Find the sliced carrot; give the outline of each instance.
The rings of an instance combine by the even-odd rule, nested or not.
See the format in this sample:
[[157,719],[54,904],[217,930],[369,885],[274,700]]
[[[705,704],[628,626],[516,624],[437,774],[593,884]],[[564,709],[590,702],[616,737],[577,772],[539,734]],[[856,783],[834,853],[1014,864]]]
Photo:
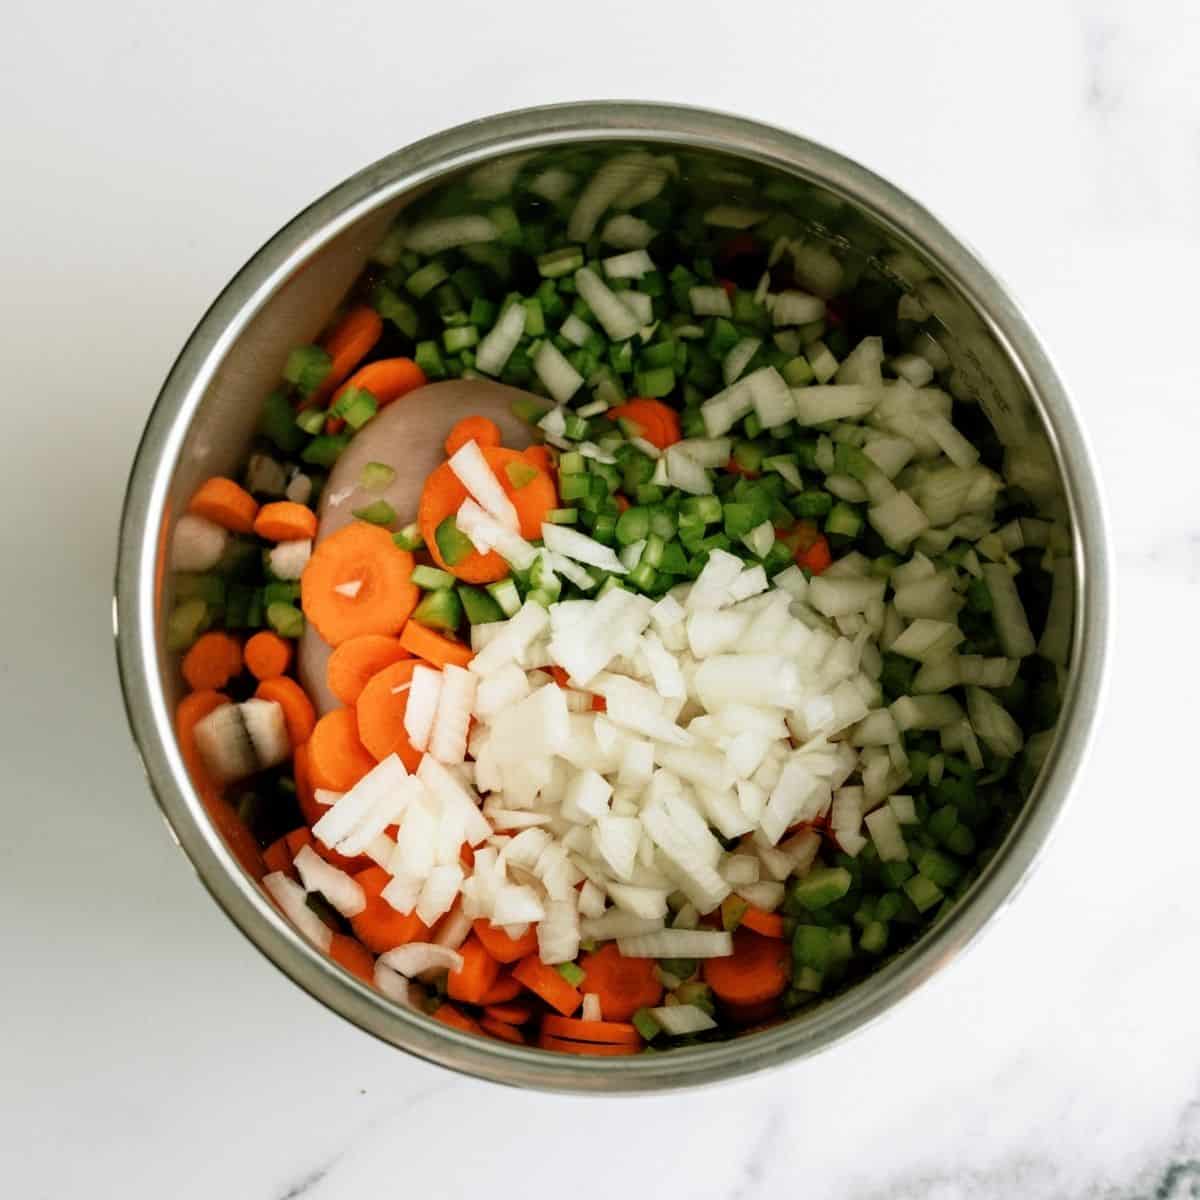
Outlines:
[[470,1017],[463,1013],[453,1005],[448,1003],[442,1003],[433,1015],[433,1019],[467,1032],[478,1034],[482,1033],[480,1026]]
[[440,634],[417,622],[410,620],[401,634],[400,644],[415,656],[439,668],[449,665],[466,667],[475,655],[469,646]]
[[784,921],[782,916],[776,913],[766,911],[754,906],[749,906],[742,915],[740,925],[768,938],[781,939],[785,937]]
[[241,672],[243,664],[242,648],[237,639],[225,632],[211,631],[201,635],[185,654],[181,664],[182,673],[189,686],[195,691],[220,689]]
[[285,836],[284,841],[290,855],[293,860],[305,846],[312,846],[316,843],[310,829],[306,827],[301,827],[291,831]]
[[498,978],[500,965],[491,955],[478,937],[470,936],[458,950],[463,959],[463,967],[457,971],[449,971],[447,979],[447,993],[452,999],[478,1005]]
[[301,604],[306,617],[326,642],[335,647],[350,638],[366,634],[398,634],[418,602],[419,589],[410,581],[414,564],[412,554],[397,547],[386,529],[357,520],[325,538],[315,549],[301,578]]
[[247,873],[258,882],[266,872],[258,843],[230,803],[216,791],[201,791],[201,798],[210,820],[227,847]]
[[234,481],[224,477],[214,476],[205,481],[193,496],[188,506],[188,512],[204,517],[233,532],[247,534],[252,531],[258,508],[257,503],[249,493]]
[[196,744],[194,730],[197,723],[217,708],[231,702],[228,697],[214,690],[194,691],[181,700],[176,709],[176,733],[181,754],[197,792],[217,794],[219,789],[211,777]]
[[308,400],[308,404],[323,402],[350,374],[375,345],[382,333],[383,323],[378,313],[371,307],[362,305],[349,310],[321,343],[331,359],[330,369],[321,385]]
[[733,935],[734,952],[731,956],[705,959],[702,966],[702,976],[718,998],[736,1005],[753,1005],[772,999],[782,993],[787,986],[790,963],[790,948],[786,941],[765,937],[748,929],[739,928]]
[[253,529],[258,536],[269,541],[278,542],[313,539],[317,534],[317,518],[313,510],[304,505],[290,501],[276,501],[262,505],[255,519]]
[[530,1020],[533,1014],[533,1009],[531,1005],[524,1003],[505,1003],[503,1004],[488,1004],[483,1007],[485,1015],[494,1019],[510,1025],[518,1025],[523,1024]]
[[314,787],[345,793],[375,766],[375,760],[360,741],[354,709],[345,708],[332,711],[317,721],[307,745],[309,770]]
[[424,371],[413,359],[404,357],[377,360],[355,371],[338,390],[332,399],[335,404],[344,393],[352,389],[360,389],[370,392],[380,409],[419,387],[424,386],[427,381]]
[[342,933],[334,933],[329,950],[330,957],[366,983],[372,984],[374,979],[374,956],[356,939]]
[[355,715],[359,740],[374,760],[380,761],[395,752],[410,772],[416,772],[423,755],[411,745],[404,725],[409,693],[408,689],[417,663],[414,659],[406,658],[387,667],[373,676],[362,690],[352,711]]
[[261,681],[277,678],[284,675],[291,661],[294,643],[268,630],[263,630],[250,637],[244,648],[244,658],[246,667],[255,678]]
[[281,838],[269,845],[262,853],[263,862],[268,872],[279,872],[289,875],[294,875],[292,864],[293,857],[290,852],[285,838]]
[[[436,530],[440,523],[457,512],[468,496],[467,490],[447,463],[443,463],[427,477],[418,506],[418,523],[427,548],[439,566],[467,582],[474,583],[494,582],[509,574],[508,564],[495,551],[485,555],[474,550],[453,566],[446,563],[437,545]],[[540,530],[546,514],[557,506],[557,492],[551,475],[523,453],[499,447],[483,447],[483,455],[517,511],[522,536],[530,540],[540,538]],[[538,474],[521,488],[514,487],[505,468],[512,463],[536,466]]]
[[608,1044],[567,1040],[542,1033],[536,1044],[543,1049],[588,1056],[627,1056],[639,1053],[639,1046],[622,1044]]
[[631,1023],[610,1021],[591,1021],[548,1014],[542,1020],[542,1033],[573,1040],[609,1044],[641,1045],[642,1037]]
[[511,1025],[486,1016],[480,1020],[479,1024],[482,1031],[500,1040],[520,1045],[525,1045],[525,1039],[518,1029]]
[[481,1000],[481,1004],[485,1006],[504,1005],[518,997],[522,991],[522,985],[509,974],[504,973],[499,976],[489,991]]
[[495,422],[484,416],[477,415],[465,417],[456,423],[445,440],[444,447],[447,457],[451,456],[464,445],[473,440],[482,448],[499,446],[502,440],[501,433]]
[[469,870],[473,868],[474,864],[474,851],[469,842],[464,842],[460,848],[460,861],[465,868]]
[[832,564],[832,555],[829,542],[822,534],[806,551],[797,554],[795,560],[800,567],[807,570],[814,575],[819,575]]
[[429,929],[414,912],[405,915],[398,912],[380,895],[392,879],[382,867],[373,866],[356,874],[353,879],[362,887],[366,897],[366,907],[350,920],[354,933],[367,949],[378,955],[398,946],[428,939]]
[[564,689],[569,687],[570,674],[563,668],[555,664],[550,664],[547,668],[557,686]]
[[286,676],[279,676],[274,678],[261,680],[254,695],[258,698],[279,703],[282,708],[292,750],[310,740],[316,724],[316,715],[314,707],[306,692],[295,680]]
[[346,705],[355,704],[364,688],[371,678],[387,667],[409,657],[409,653],[395,637],[379,634],[366,634],[346,640],[333,650],[328,659],[326,679],[331,692]]
[[662,450],[680,440],[682,435],[678,414],[674,409],[658,400],[643,398],[636,398],[604,414],[611,420],[630,422],[641,430],[639,436]]
[[537,931],[532,925],[520,939],[513,939],[501,928],[493,926],[487,919],[480,918],[473,922],[473,931],[496,961],[505,964],[515,962],[535,952],[538,948]]
[[557,468],[557,460],[555,454],[547,445],[531,445],[522,452],[527,461],[552,478],[554,472]]
[[583,955],[579,964],[586,977],[586,990],[598,995],[605,1021],[623,1022],[630,1019],[638,1009],[658,1005],[664,990],[657,974],[655,961],[647,958],[634,958],[621,955],[615,943],[610,942],[599,950]]
[[564,979],[555,968],[542,963],[536,952],[521,960],[513,970],[512,975],[519,983],[538,996],[564,1016],[571,1016],[582,1003],[582,994]]

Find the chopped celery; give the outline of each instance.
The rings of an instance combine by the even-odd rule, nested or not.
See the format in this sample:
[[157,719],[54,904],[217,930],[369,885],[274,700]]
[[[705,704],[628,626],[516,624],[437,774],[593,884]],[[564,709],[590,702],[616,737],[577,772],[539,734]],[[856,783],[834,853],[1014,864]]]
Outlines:
[[467,621],[472,625],[489,623],[502,620],[506,615],[496,600],[488,592],[478,588],[460,584],[457,589]]
[[414,568],[411,577],[412,583],[425,590],[440,590],[453,587],[455,583],[455,578],[452,574],[434,567],[421,564]]
[[266,619],[269,626],[282,637],[296,639],[302,636],[305,628],[305,620],[302,612],[292,604],[275,602],[266,606]]
[[459,530],[454,515],[449,515],[436,527],[435,539],[440,557],[450,567],[456,566],[474,552],[474,547],[471,541]]
[[302,452],[301,457],[304,462],[331,468],[350,441],[351,435],[343,433],[334,435],[320,435],[312,439]]
[[395,470],[389,465],[378,462],[369,462],[363,467],[359,477],[359,485],[367,491],[382,491],[394,481],[396,474]]
[[489,595],[496,603],[504,616],[510,617],[516,614],[521,606],[521,597],[516,585],[512,578],[506,578],[487,585],[486,590]]
[[421,625],[445,631],[453,631],[461,624],[463,613],[463,606],[456,592],[450,589],[427,592],[412,614],[412,619]]
[[181,652],[189,648],[199,635],[206,630],[211,621],[210,607],[200,597],[193,597],[182,602],[174,608],[167,620],[167,649],[173,652]]
[[259,431],[276,445],[279,450],[286,454],[293,454],[299,451],[304,442],[303,431],[296,425],[296,414],[284,389],[276,389],[269,394],[264,404],[259,424]]
[[397,518],[396,510],[387,501],[377,500],[362,508],[353,510],[353,517],[375,525],[386,526],[393,524]]
[[584,982],[585,976],[585,972],[575,963],[569,962],[560,964],[555,968],[561,976],[570,984],[575,987]]
[[509,482],[514,489],[518,490],[526,486],[537,478],[539,473],[538,469],[531,464],[524,462],[513,461],[505,464],[504,470]]
[[393,540],[398,548],[410,551],[414,551],[423,547],[424,541],[418,526],[414,523],[406,526],[401,530],[393,534]]
[[309,396],[319,388],[327,376],[332,365],[332,360],[327,351],[316,345],[308,345],[295,348],[289,354],[284,367],[283,376],[286,381],[293,384],[302,395]]

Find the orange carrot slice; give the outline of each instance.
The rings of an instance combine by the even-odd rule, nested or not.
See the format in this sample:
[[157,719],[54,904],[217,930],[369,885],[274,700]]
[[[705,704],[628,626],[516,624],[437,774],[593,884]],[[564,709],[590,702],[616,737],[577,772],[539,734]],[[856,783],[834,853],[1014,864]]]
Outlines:
[[205,481],[193,496],[188,506],[188,512],[204,517],[233,532],[247,534],[252,531],[258,508],[257,503],[250,494],[234,481],[224,477],[214,476]]
[[250,637],[244,648],[244,658],[246,667],[255,678],[261,681],[277,678],[284,675],[291,661],[294,643],[268,630],[263,630]]
[[546,1034],[578,1041],[613,1044],[640,1045],[643,1040],[633,1024],[610,1021],[590,1021],[548,1014],[543,1019],[541,1029]]
[[424,386],[427,381],[424,371],[411,358],[398,357],[377,360],[355,371],[338,390],[333,399],[334,405],[346,391],[360,389],[370,392],[380,409],[419,387]]
[[263,505],[258,511],[253,527],[255,533],[266,540],[276,542],[313,539],[317,534],[317,515],[307,506],[291,501],[276,501]]
[[487,919],[480,918],[473,922],[473,931],[496,961],[505,964],[515,962],[535,952],[538,948],[536,928],[532,927],[519,939],[513,939],[501,928],[493,926]]
[[465,417],[456,423],[444,443],[445,452],[448,458],[464,445],[473,440],[482,448],[499,446],[502,440],[501,433],[495,422],[484,416],[476,415]]
[[378,955],[401,945],[427,939],[430,931],[415,913],[403,914],[396,911],[381,895],[391,878],[383,868],[373,866],[355,874],[354,879],[363,889],[366,899],[366,907],[350,921],[355,934],[365,947]]
[[409,552],[399,549],[384,528],[356,521],[324,539],[311,556],[301,578],[301,601],[304,614],[325,641],[335,647],[352,637],[368,634],[398,634],[416,605],[420,591],[411,581],[413,558]]
[[680,440],[682,435],[678,414],[673,408],[657,400],[645,398],[636,398],[604,414],[612,420],[626,421],[639,427],[641,437],[662,450]]
[[360,741],[354,709],[345,708],[332,711],[317,721],[307,745],[308,767],[314,787],[339,792],[346,792],[375,766],[375,760]]
[[485,1015],[479,1022],[482,1031],[500,1040],[520,1045],[525,1045],[525,1039],[518,1029],[511,1025]]
[[571,1016],[582,1004],[582,995],[577,989],[567,982],[555,968],[542,963],[537,954],[532,954],[517,964],[512,973],[515,979],[564,1016]]
[[409,653],[395,637],[378,634],[366,634],[346,640],[332,651],[327,664],[327,683],[332,693],[346,705],[355,704],[369,680],[385,668],[409,657]]
[[395,752],[410,772],[416,772],[423,755],[411,745],[404,724],[409,694],[408,690],[417,662],[407,657],[387,667],[373,676],[362,690],[352,711],[356,714],[358,736],[367,751],[378,762]]
[[543,1049],[588,1056],[627,1056],[639,1053],[639,1047],[634,1045],[587,1042],[567,1040],[542,1033],[536,1044]]
[[433,1019],[467,1032],[478,1034],[482,1033],[480,1026],[471,1018],[463,1013],[453,1005],[448,1003],[442,1003],[433,1015]]
[[195,691],[220,689],[242,671],[243,657],[241,646],[235,638],[224,632],[213,631],[202,634],[188,650],[181,663],[181,671],[188,685]]
[[586,990],[598,995],[605,1021],[621,1022],[629,1020],[639,1008],[656,1006],[661,999],[663,988],[656,972],[654,959],[622,957],[615,943],[609,943],[599,950],[583,955],[579,964],[586,977]]
[[504,1005],[516,999],[523,990],[521,984],[509,974],[501,974],[497,979],[490,990],[481,1000],[481,1004],[485,1006]]
[[785,938],[784,921],[781,915],[763,910],[754,906],[749,906],[742,915],[740,926],[747,928],[767,938],[780,939]]
[[731,956],[705,959],[702,966],[703,978],[718,998],[736,1005],[754,1005],[780,995],[787,986],[790,963],[790,948],[786,941],[765,937],[748,929],[739,928],[733,935],[734,952]]
[[488,1004],[483,1007],[485,1015],[494,1019],[510,1025],[518,1025],[523,1024],[530,1020],[533,1014],[533,1009],[531,1005],[526,1003],[504,1003],[502,1004]]
[[462,969],[449,971],[447,979],[447,994],[453,999],[472,1004],[479,1004],[498,978],[500,965],[489,953],[480,939],[472,934],[459,949],[463,962]]
[[372,984],[374,977],[374,957],[360,942],[344,934],[335,933],[332,938],[329,953],[330,957],[366,983]]
[[400,644],[414,655],[439,668],[449,665],[466,667],[475,655],[469,646],[442,635],[410,619],[401,634]]
[[307,401],[309,405],[322,402],[346,379],[358,364],[372,349],[382,334],[383,326],[382,318],[373,308],[363,305],[350,309],[321,343],[332,361],[328,373],[320,386]]

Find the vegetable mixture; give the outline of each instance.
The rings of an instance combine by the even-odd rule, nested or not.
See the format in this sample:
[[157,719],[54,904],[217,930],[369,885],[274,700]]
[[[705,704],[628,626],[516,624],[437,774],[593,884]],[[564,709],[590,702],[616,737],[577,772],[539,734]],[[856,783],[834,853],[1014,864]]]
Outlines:
[[[169,640],[189,691],[177,708],[179,745],[210,814],[240,860],[306,938],[367,984],[462,1031],[564,1053],[613,1056],[661,1051],[769,1023],[836,994],[912,942],[965,894],[1006,832],[1050,741],[1069,644],[1073,595],[1069,528],[1053,504],[1050,456],[1014,459],[953,367],[920,286],[902,291],[824,238],[784,184],[767,185],[752,208],[728,203],[729,180],[687,174],[671,155],[570,153],[493,163],[404,213],[321,342],[291,352],[240,480],[208,478],[174,527]],[[336,465],[354,439],[367,451],[393,414],[445,438],[441,460],[397,509],[405,454],[368,460],[346,481]],[[470,383],[489,401],[450,423],[438,397]]]

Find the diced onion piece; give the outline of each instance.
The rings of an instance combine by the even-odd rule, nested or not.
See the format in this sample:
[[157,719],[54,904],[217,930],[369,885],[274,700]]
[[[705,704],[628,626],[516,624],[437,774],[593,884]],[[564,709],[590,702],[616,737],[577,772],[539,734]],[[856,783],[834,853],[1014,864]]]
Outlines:
[[716,316],[729,318],[733,315],[730,299],[724,288],[717,286],[694,286],[689,289],[689,299],[692,311],[697,316]]
[[362,912],[366,905],[365,894],[362,887],[349,875],[326,861],[306,844],[295,857],[294,863],[306,892],[320,892],[331,905],[344,917],[350,918]]
[[866,415],[878,404],[885,394],[885,389],[859,385],[830,384],[791,389],[795,407],[795,420],[802,425],[818,425],[829,421],[855,419]]
[[507,528],[515,532],[519,531],[519,521],[516,510],[500,482],[492,470],[475,440],[471,439],[460,447],[448,460],[450,468],[470,494],[485,511]]
[[665,454],[667,476],[671,486],[693,495],[707,495],[713,492],[713,483],[705,469],[677,443],[668,447]]
[[475,699],[478,677],[469,671],[453,664],[447,664],[442,671],[442,680],[435,721],[428,744],[429,752],[442,763],[451,764],[462,763],[465,759],[468,729]]
[[463,956],[454,949],[433,943],[412,942],[392,949],[379,956],[377,962],[405,977],[410,979],[429,971],[461,971],[463,964]]
[[959,627],[951,622],[920,618],[911,623],[890,646],[890,652],[926,662],[936,659],[947,653],[965,639]]
[[409,250],[422,255],[432,256],[457,246],[495,241],[500,232],[489,218],[476,215],[463,215],[454,217],[434,218],[415,225],[409,229],[405,238],[405,244]]
[[642,219],[626,214],[611,217],[601,231],[601,242],[623,249],[643,249],[653,240],[657,232],[654,227]]
[[926,695],[922,696],[900,696],[891,706],[890,710],[900,731],[940,729],[957,723],[963,716],[961,707],[953,697],[944,695]]
[[694,1004],[679,1004],[652,1008],[648,1011],[665,1033],[671,1036],[679,1036],[697,1033],[716,1028],[718,1023],[706,1012]]
[[1019,752],[1024,743],[1022,731],[1016,721],[991,693],[979,687],[967,687],[966,692],[968,714],[975,732],[993,754],[1000,758],[1012,758]]
[[323,952],[328,952],[332,941],[332,930],[307,906],[305,889],[282,872],[273,872],[263,877],[263,885],[283,912],[302,935]]
[[496,377],[502,372],[509,358],[519,343],[524,331],[526,319],[526,310],[523,304],[515,303],[509,306],[489,332],[480,342],[476,350],[475,364],[476,370]]
[[215,567],[221,560],[228,545],[228,532],[222,527],[202,516],[186,513],[178,518],[172,533],[170,563],[172,570],[187,572],[203,572]]
[[621,298],[608,287],[592,269],[585,267],[579,269],[574,276],[578,293],[591,310],[609,337],[616,341],[623,341],[635,335],[641,327],[641,323]]
[[541,342],[533,358],[533,368],[539,379],[554,400],[559,404],[564,404],[573,397],[584,382],[583,378],[552,341],[546,339]]
[[983,565],[983,576],[992,600],[994,626],[1005,655],[1010,658],[1023,658],[1033,653],[1036,646],[1026,615],[1012,576],[1003,564],[988,563]]
[[568,220],[567,233],[569,241],[583,243],[590,238],[601,216],[624,194],[658,168],[653,157],[643,151],[634,151],[608,160],[600,166],[582,190]]
[[536,558],[537,552],[532,545],[488,513],[472,499],[468,498],[460,507],[456,515],[456,522],[460,530],[481,554],[494,550],[517,570],[527,570]]
[[[427,926],[431,927],[452,908],[464,879],[463,869],[457,864],[443,864],[433,868],[423,886],[415,907],[416,916]],[[447,945],[439,939],[437,945]]]
[[777,326],[808,324],[823,319],[825,315],[825,302],[819,297],[795,290],[788,290],[776,295],[772,311],[773,323]]
[[432,733],[442,690],[443,675],[441,671],[419,664],[414,670],[409,690],[404,723],[407,737],[415,750],[426,751]]
[[876,809],[865,817],[867,829],[879,855],[881,862],[906,861],[909,856],[896,814],[891,808],[884,806]]
[[312,553],[312,539],[297,539],[278,543],[267,553],[272,574],[280,579],[293,581],[300,579]]
[[706,958],[731,956],[733,952],[732,936],[726,931],[665,929],[660,932],[617,938],[619,952],[627,957],[672,958]]
[[607,571],[618,574],[626,574],[626,569],[613,549],[575,530],[559,525],[547,523],[542,526],[543,542],[547,549],[573,560]]
[[656,269],[652,259],[644,249],[636,249],[601,260],[606,276],[615,279],[637,279]]

